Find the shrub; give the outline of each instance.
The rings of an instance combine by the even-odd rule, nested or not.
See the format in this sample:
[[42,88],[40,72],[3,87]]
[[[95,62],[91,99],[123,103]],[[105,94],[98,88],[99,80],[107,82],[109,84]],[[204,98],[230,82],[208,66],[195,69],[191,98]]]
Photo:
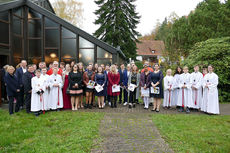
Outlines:
[[207,67],[210,63],[214,68],[214,72],[218,75],[219,79],[219,83],[218,87],[219,91],[219,97],[221,102],[230,102],[230,68],[230,37],[222,37],[224,38],[209,39],[205,41],[201,42],[195,44],[191,50],[189,51],[189,55],[185,60],[182,65],[186,65],[191,69],[193,69],[193,66],[198,64],[199,66],[200,64],[200,68]]

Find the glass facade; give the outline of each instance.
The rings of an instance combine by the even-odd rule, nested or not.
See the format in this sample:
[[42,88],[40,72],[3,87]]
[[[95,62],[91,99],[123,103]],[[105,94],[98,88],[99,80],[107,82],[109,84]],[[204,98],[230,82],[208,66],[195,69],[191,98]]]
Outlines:
[[10,9],[6,11],[0,12],[0,31],[1,35],[0,40],[0,55],[8,55],[8,63],[15,66],[19,63],[21,59],[26,59],[29,63],[32,62],[37,64],[41,61],[44,61],[48,64],[56,60],[59,61],[63,61],[68,63],[72,61],[83,62],[85,66],[90,63],[107,64],[116,63],[116,59],[112,56],[117,54],[115,49],[100,41],[86,33],[81,31],[80,29],[76,28],[50,13],[48,10],[44,14],[44,9],[41,11],[38,10],[42,8],[30,7],[25,5],[20,7]]

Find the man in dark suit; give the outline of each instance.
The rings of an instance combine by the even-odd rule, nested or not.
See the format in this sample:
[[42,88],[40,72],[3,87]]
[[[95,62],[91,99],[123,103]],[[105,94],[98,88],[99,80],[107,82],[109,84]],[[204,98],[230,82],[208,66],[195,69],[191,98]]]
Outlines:
[[22,77],[22,81],[24,88],[24,94],[26,95],[25,98],[26,112],[29,113],[30,113],[31,107],[31,94],[32,90],[31,81],[32,77],[34,77],[35,76],[34,71],[33,65],[28,65],[28,69],[26,73],[25,74],[24,73]]
[[17,77],[19,81],[20,87],[20,92],[18,97],[21,110],[23,108],[24,98],[24,89],[22,80],[23,74],[25,74],[27,71],[27,64],[26,60],[22,60],[20,64],[20,67],[16,69],[16,73],[15,74]]
[[122,63],[119,70],[120,78],[120,84],[121,88],[119,98],[119,104],[123,103],[122,102],[122,95],[124,94],[124,100],[123,102],[126,103],[128,101],[127,96],[128,92],[127,94],[127,87],[128,81],[127,70],[125,69],[125,65]]

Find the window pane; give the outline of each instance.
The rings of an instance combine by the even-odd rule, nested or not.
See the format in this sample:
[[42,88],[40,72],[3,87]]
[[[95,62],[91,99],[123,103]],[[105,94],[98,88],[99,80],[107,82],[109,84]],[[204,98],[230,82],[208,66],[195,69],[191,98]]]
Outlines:
[[79,37],[79,47],[82,48],[94,48],[94,44],[85,39],[81,37]]
[[15,66],[16,66],[21,62],[22,58],[20,57],[15,57],[13,58],[14,62],[13,60]]
[[8,21],[8,11],[3,11],[5,12],[0,12],[0,19],[3,20]]
[[84,65],[88,65],[90,63],[94,63],[94,49],[80,49],[79,56],[79,61],[83,63]]
[[9,24],[1,22],[0,23],[0,32],[1,36],[0,37],[0,43],[10,44],[9,43]]
[[21,17],[22,17],[22,7],[17,8],[13,9],[13,13]]
[[29,20],[29,37],[41,37],[41,21],[39,20]]
[[13,48],[13,56],[19,57],[23,57],[23,55],[22,52],[23,54],[22,49],[23,49],[22,44],[22,39],[17,37],[13,37],[13,46],[12,44]]
[[28,63],[32,63],[38,65],[40,61],[41,63],[42,59],[41,57],[35,57],[37,58],[31,57],[28,58]]
[[58,27],[58,24],[55,22],[47,18],[45,18],[45,27]]
[[28,15],[28,19],[33,18],[41,18],[42,16],[42,15],[38,13],[31,9],[29,9]]
[[45,61],[48,65],[49,64],[54,61],[59,61],[58,56],[58,50],[56,49],[49,49],[45,50]]
[[97,58],[112,58],[112,54],[99,47],[97,47]]
[[107,65],[107,64],[111,65],[112,63],[112,59],[97,59],[97,63],[100,65],[101,64]]
[[75,58],[76,56],[76,49],[77,51],[76,46],[76,39],[62,39],[62,47],[61,56],[64,58]]
[[65,38],[76,38],[76,34],[70,31],[65,28],[62,28],[62,37]]
[[58,47],[59,43],[59,31],[56,29],[46,29],[45,32],[45,46],[48,47]]
[[41,40],[29,40],[29,57],[41,57]]
[[20,18],[13,16],[13,33],[20,35],[21,35],[21,31],[22,21]]
[[4,46],[0,46],[0,54],[4,55],[9,54],[9,47]]
[[77,61],[76,60],[75,58],[68,58],[66,59],[62,58],[61,61],[64,62],[66,63],[64,64],[69,64],[73,61]]

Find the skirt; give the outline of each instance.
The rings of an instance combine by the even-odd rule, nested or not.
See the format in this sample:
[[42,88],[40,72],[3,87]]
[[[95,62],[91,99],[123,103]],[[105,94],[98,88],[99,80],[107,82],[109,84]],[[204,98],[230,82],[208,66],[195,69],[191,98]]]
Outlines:
[[83,94],[83,89],[77,89],[75,90],[70,90],[69,95],[72,96],[79,96]]

